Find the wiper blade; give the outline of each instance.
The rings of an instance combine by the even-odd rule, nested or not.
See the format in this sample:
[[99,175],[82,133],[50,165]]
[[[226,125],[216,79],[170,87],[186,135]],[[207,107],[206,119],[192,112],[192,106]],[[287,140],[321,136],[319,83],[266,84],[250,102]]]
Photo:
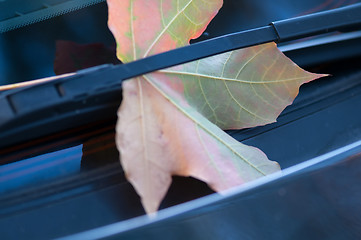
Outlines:
[[361,3],[345,7],[313,14],[303,16],[284,20],[272,22],[267,26],[231,34],[207,40],[160,54],[155,55],[129,63],[115,67],[108,72],[111,74],[117,74],[116,78],[127,79],[158,70],[189,62],[230,51],[273,41],[278,43],[335,31],[346,31],[361,28]]
[[[233,50],[274,41],[278,43],[334,31],[347,31],[361,28],[361,3],[341,8],[280,21],[273,22],[267,26],[231,34],[197,43],[170,51],[152,56],[122,65],[107,65],[80,71],[77,74],[41,84],[7,91],[0,94],[0,147],[8,145],[21,140],[25,140],[35,136],[40,136],[101,119],[105,116],[115,115],[115,109],[121,100],[121,81],[165,68],[185,63]],[[103,113],[109,110],[108,114]]]

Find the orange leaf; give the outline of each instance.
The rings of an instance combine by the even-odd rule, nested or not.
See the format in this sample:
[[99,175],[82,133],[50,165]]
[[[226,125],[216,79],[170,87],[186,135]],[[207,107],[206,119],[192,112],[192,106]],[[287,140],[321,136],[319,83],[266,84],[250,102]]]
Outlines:
[[117,42],[117,56],[123,62],[127,62],[176,48],[188,44],[190,39],[199,37],[210,21],[217,13],[223,3],[222,0],[153,0],[149,1],[139,0],[108,0],[109,16],[108,24]]
[[185,102],[195,108],[208,119],[223,129],[238,129],[254,127],[275,122],[280,113],[293,102],[298,93],[299,85],[327,75],[310,73],[300,68],[276,48],[275,42],[260,45],[214,56],[147,75],[149,80],[159,87],[168,96],[181,102]]
[[[281,111],[293,101],[301,84],[322,76],[304,71],[278,51],[275,44],[271,43],[227,53],[198,61],[149,74],[123,82],[123,101],[118,113],[117,134],[116,141],[121,154],[121,162],[127,177],[141,197],[143,205],[148,213],[156,211],[170,184],[172,175],[191,176],[207,182],[215,191],[222,191],[279,170],[279,165],[269,160],[261,150],[241,144],[222,131],[218,126],[225,129],[251,127],[274,122]],[[157,1],[135,0],[108,0],[109,10],[109,26],[117,40],[117,55],[123,61],[127,62],[188,44],[189,39],[200,35],[222,4],[222,0],[169,0]]]
[[186,109],[182,108],[160,93],[158,89],[145,79],[148,75],[123,83],[123,101],[118,114],[119,120],[117,126],[117,145],[121,153],[121,163],[128,179],[133,185],[141,197],[143,205],[148,213],[155,212],[158,208],[161,201],[166,193],[171,182],[171,175],[192,176],[204,181],[212,188],[217,191],[225,190],[279,170],[279,164],[269,161],[263,152],[255,148],[241,144],[206,119],[190,106]]

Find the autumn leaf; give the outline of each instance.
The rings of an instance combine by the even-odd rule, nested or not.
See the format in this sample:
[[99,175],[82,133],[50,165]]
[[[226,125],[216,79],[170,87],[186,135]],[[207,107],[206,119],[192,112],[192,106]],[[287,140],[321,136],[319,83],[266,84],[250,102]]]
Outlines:
[[[121,156],[121,162],[127,177],[141,197],[143,205],[148,213],[156,211],[170,184],[172,175],[191,176],[207,182],[215,191],[222,191],[279,170],[278,164],[269,160],[261,150],[241,144],[222,131],[218,126],[225,129],[251,127],[274,122],[281,111],[293,101],[301,84],[322,76],[303,71],[277,50],[275,44],[271,43],[224,54],[149,74],[123,82],[123,101],[118,112],[117,135],[116,140]],[[123,62],[127,62],[188,44],[190,39],[198,37],[223,4],[221,0],[204,1],[190,0],[166,0],[160,1],[132,0],[124,1],[108,0],[109,12],[109,27],[117,40],[117,55]]]
[[266,155],[258,149],[240,143],[231,137],[190,106],[186,107],[181,107],[166,96],[149,81],[145,80],[147,76],[124,82],[123,87],[123,101],[118,114],[119,119],[117,125],[117,145],[121,153],[121,159],[122,165],[128,179],[134,186],[141,198],[143,205],[148,213],[155,212],[167,191],[171,182],[171,175],[192,176],[204,181],[214,190],[221,191],[258,178],[279,170],[279,165],[275,162],[268,161]]
[[147,75],[147,79],[151,81],[168,96],[181,102],[186,102],[194,107],[207,118],[222,129],[238,129],[259,126],[274,122],[281,112],[292,103],[297,94],[300,85],[325,75],[306,72],[299,67],[278,50],[275,43],[268,43],[207,58]]

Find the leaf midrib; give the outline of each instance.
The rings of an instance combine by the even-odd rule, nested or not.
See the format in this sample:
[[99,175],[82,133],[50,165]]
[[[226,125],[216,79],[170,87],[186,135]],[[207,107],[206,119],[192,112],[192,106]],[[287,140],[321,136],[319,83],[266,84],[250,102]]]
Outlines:
[[[233,154],[237,156],[261,174],[265,176],[266,175],[268,175],[259,169],[236,151],[228,144],[211,131],[208,130],[208,128],[194,118],[186,111],[174,101],[163,92],[159,87],[155,85],[151,79],[150,79],[145,75],[143,75],[144,79],[155,88],[158,92],[175,106],[180,111],[191,120],[214,138],[219,142],[228,148]],[[206,119],[205,119],[205,120],[209,121]]]
[[186,75],[190,76],[201,77],[216,80],[230,81],[234,82],[250,84],[265,84],[280,83],[293,81],[298,80],[310,78],[308,76],[302,77],[291,78],[278,80],[264,81],[250,81],[242,79],[236,79],[223,77],[219,76],[215,76],[204,74],[197,73],[191,72],[180,71],[164,70],[159,70],[158,72],[169,74],[182,75]]
[[[172,24],[179,16],[180,14],[184,12],[184,11],[193,1],[194,0],[190,0],[181,10],[177,12],[177,13],[171,20],[162,30],[158,36],[156,37],[152,43],[148,48],[145,53],[144,52],[143,58],[147,57],[149,53],[151,50],[159,40],[169,28]],[[161,1],[161,5],[162,3],[164,1]],[[178,0],[177,2],[179,2]]]
[[[194,118],[186,111],[174,101],[169,97],[158,87],[145,75],[143,75],[144,79],[150,84],[164,97],[168,100],[186,116],[199,126],[206,132],[219,142],[225,146],[234,154],[244,161],[247,164],[263,175],[267,174],[257,168],[257,167],[236,151],[228,144],[220,138],[215,134],[208,130],[208,128]],[[190,0],[171,20],[162,30],[152,43],[148,48],[142,57],[147,57],[149,53],[155,45],[164,34],[169,28],[172,24],[185,10],[194,0]],[[160,72],[172,74],[182,74],[215,79],[215,77],[210,75],[196,74],[187,72],[173,71],[165,70],[161,70]],[[230,81],[234,81],[248,83],[254,83],[245,81],[232,79],[222,77],[218,80]],[[131,25],[133,34],[132,33],[132,37],[133,45],[135,42],[135,38],[134,34],[133,25]],[[133,8],[131,8],[131,17],[133,14]],[[135,51],[133,56],[136,58]],[[133,47],[133,52],[135,49],[135,45]],[[141,85],[138,87],[142,88]],[[141,81],[141,79],[138,80]]]

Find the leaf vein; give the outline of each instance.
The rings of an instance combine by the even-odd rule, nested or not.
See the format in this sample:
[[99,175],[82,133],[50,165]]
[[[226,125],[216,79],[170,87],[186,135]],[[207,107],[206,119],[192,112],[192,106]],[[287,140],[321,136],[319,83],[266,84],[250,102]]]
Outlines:
[[143,77],[164,97],[174,105],[180,111],[190,119],[196,124],[200,126],[204,131],[208,132],[211,136],[222,144],[226,147],[233,153],[253,168],[261,174],[266,175],[262,170],[257,168],[257,166],[256,166],[250,162],[237,151],[233,149],[233,147],[228,144],[222,139],[211,131],[200,122],[192,116],[180,106],[166,95],[155,83],[145,75]]
[[169,74],[173,74],[184,75],[195,76],[217,80],[230,81],[243,83],[252,84],[271,84],[275,83],[288,82],[302,79],[306,79],[310,78],[308,76],[292,78],[282,79],[278,80],[264,81],[252,81],[240,79],[235,79],[223,77],[213,76],[205,74],[196,73],[192,72],[177,71],[167,70],[159,70],[159,72]]
[[270,119],[266,119],[261,116],[260,116],[253,112],[248,109],[239,102],[233,95],[228,86],[226,81],[223,81],[224,84],[228,94],[229,94],[232,100],[241,108],[250,114],[259,119],[261,119],[265,121],[267,121]]
[[133,60],[137,59],[136,54],[136,49],[135,38],[133,22],[134,15],[133,4],[134,3],[133,0],[131,0],[130,5],[131,3],[130,8],[130,16],[131,22],[130,20],[131,30],[131,34],[133,49]]
[[194,0],[190,0],[181,10],[177,12],[177,13],[169,22],[162,30],[159,34],[153,41],[150,45],[145,53],[144,52],[143,58],[147,56],[151,50],[159,40],[172,24],[179,16],[193,1]]
[[195,124],[195,128],[197,133],[197,136],[202,146],[202,147],[206,153],[209,159],[209,161],[219,174],[221,178],[224,183],[226,182],[224,178],[224,174],[221,172],[217,166],[217,165],[214,161],[214,159],[210,153],[208,148],[207,148],[201,135],[199,129],[199,125],[197,124]]
[[267,47],[269,46],[262,48],[257,52],[246,62],[245,63],[240,69],[235,78],[236,79],[237,79],[245,67],[249,65],[254,58],[255,58],[265,50],[270,47]]

